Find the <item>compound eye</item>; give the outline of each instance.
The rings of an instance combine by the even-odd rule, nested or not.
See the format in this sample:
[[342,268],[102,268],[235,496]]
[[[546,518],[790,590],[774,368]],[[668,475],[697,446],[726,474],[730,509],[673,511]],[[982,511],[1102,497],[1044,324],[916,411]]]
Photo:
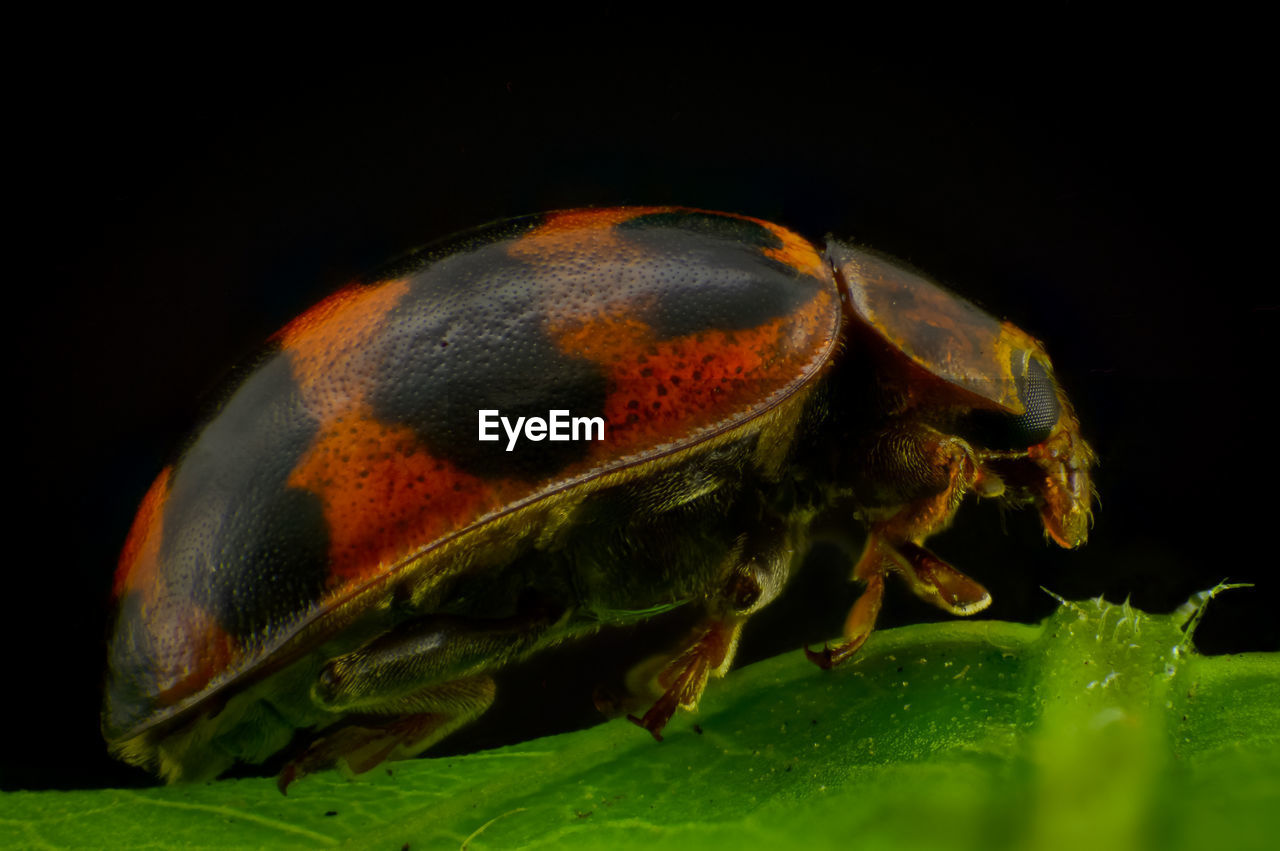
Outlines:
[[1033,358],[1029,361],[1027,372],[1019,389],[1019,395],[1026,411],[1013,419],[1010,425],[1012,445],[1029,447],[1040,443],[1049,437],[1059,417],[1060,408],[1055,385],[1040,361]]
[[978,445],[991,450],[1020,450],[1041,443],[1049,437],[1059,418],[1060,407],[1054,382],[1041,362],[1033,358],[1028,358],[1025,372],[1017,378],[1018,396],[1024,407],[1024,413],[1017,415],[987,411],[975,411],[968,415],[960,424],[960,433]]

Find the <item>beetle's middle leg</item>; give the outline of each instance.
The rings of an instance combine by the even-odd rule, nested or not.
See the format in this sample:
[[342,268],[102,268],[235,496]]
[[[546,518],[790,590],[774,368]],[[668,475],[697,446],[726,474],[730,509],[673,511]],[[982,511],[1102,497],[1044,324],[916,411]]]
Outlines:
[[843,643],[814,652],[806,649],[806,655],[822,668],[831,668],[855,654],[872,632],[881,607],[886,575],[893,571],[903,578],[914,595],[958,617],[973,614],[985,609],[992,600],[985,588],[922,546],[925,539],[948,526],[964,497],[972,491],[984,497],[999,496],[1004,488],[1001,478],[983,466],[968,443],[920,423],[886,431],[871,450],[867,471],[872,480],[867,490],[880,500],[893,503],[872,522],[865,547],[852,575],[867,586],[846,618]]
[[486,673],[533,649],[560,617],[557,611],[538,602],[509,618],[485,619],[438,615],[407,622],[352,652],[326,662],[312,688],[312,700],[318,707],[347,719],[317,739],[282,771],[277,781],[282,791],[302,775],[335,765],[354,774],[365,773],[384,761],[412,757],[487,711],[494,698],[494,681]]
[[628,674],[628,687],[635,694],[660,689],[661,694],[642,717],[628,715],[628,719],[647,730],[658,740],[662,740],[661,732],[678,708],[695,709],[711,675],[722,678],[731,666],[743,625],[750,616],[776,598],[788,578],[793,552],[791,537],[785,521],[765,522],[753,533],[743,537],[729,555],[730,570],[724,582],[707,600],[707,615],[671,654],[661,654],[639,664]]

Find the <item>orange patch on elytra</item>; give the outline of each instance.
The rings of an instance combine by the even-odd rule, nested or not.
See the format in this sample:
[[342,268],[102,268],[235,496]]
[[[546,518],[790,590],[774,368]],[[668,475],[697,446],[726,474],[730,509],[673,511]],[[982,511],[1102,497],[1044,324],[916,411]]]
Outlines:
[[578,257],[584,254],[608,254],[614,262],[624,262],[631,253],[642,258],[642,253],[619,236],[615,230],[616,226],[641,216],[679,209],[670,207],[625,207],[594,210],[575,210],[549,214],[539,226],[511,244],[508,250],[511,256],[541,262]]
[[168,485],[172,467],[165,467],[149,489],[143,499],[120,556],[113,583],[112,598],[118,601],[127,591],[139,591],[150,602],[154,597],[158,568],[159,548],[163,527],[163,508],[168,495]]
[[172,618],[161,618],[152,634],[156,663],[155,698],[159,705],[170,706],[204,689],[212,679],[227,670],[239,652],[234,639],[218,625],[212,616],[199,608],[184,608],[179,617],[184,628],[177,630],[172,629]]
[[290,476],[289,486],[306,489],[320,497],[328,529],[331,581],[337,587],[375,575],[410,555],[423,544],[470,524],[489,510],[502,505],[507,494],[428,452],[407,427],[379,422],[366,410],[357,408],[328,422]]
[[586,358],[602,366],[609,381],[609,393],[604,408],[606,443],[595,448],[596,455],[686,440],[693,432],[759,413],[758,406],[775,394],[799,383],[818,363],[832,337],[835,314],[831,307],[834,294],[821,289],[803,309],[753,328],[733,331],[709,330],[659,341],[648,324],[628,316],[605,316],[560,329],[553,334],[560,349],[571,356]]
[[771,231],[783,243],[781,247],[763,249],[763,253],[770,258],[789,266],[802,274],[824,280],[830,278],[824,267],[823,259],[812,244],[795,233],[778,225],[756,219],[750,219]]
[[369,344],[383,328],[383,321],[410,289],[407,280],[394,280],[371,287],[351,287],[329,298],[277,334],[290,360],[292,372],[301,387],[304,404],[322,423],[321,429],[291,474],[287,485],[309,491],[321,498],[329,540],[330,591],[372,576],[403,560],[423,545],[468,525],[502,502],[506,494],[428,452],[409,427],[377,421],[366,404],[367,393],[384,377],[379,346]]
[[369,342],[381,329],[383,321],[409,290],[408,280],[393,280],[370,286],[351,286],[332,295],[290,323],[273,337],[289,355],[292,373],[302,389],[304,400],[313,413],[322,418],[331,416],[361,400],[376,375],[377,364],[368,362]]
[[765,255],[794,269],[802,274],[822,279],[827,278],[822,258],[811,243],[786,228],[752,217],[692,208],[672,207],[625,207],[594,210],[578,210],[549,214],[540,226],[513,243],[509,250],[512,256],[543,262],[560,258],[569,258],[592,252],[608,254],[613,262],[625,262],[632,253],[639,260],[648,260],[650,255],[618,235],[615,229],[618,225],[645,215],[674,212],[708,215],[751,222],[766,229],[781,241],[781,247],[760,249]]

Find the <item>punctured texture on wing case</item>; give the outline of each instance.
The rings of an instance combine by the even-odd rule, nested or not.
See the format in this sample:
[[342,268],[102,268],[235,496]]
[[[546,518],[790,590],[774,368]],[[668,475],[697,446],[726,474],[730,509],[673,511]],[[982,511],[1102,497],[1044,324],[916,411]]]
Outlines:
[[[123,552],[113,588],[118,614],[111,650],[105,731],[109,740],[121,741],[203,699],[272,655],[305,626],[323,639],[326,614],[379,578],[407,567],[431,570],[430,548],[554,492],[690,446],[759,417],[813,379],[832,355],[840,320],[839,297],[825,261],[810,243],[775,225],[732,215],[671,208],[632,208],[568,212],[508,221],[408,257],[371,282],[352,284],[286,326],[146,495]],[[574,417],[604,417],[605,441],[521,441],[508,453],[505,433],[495,442],[478,442],[477,409],[496,409],[512,421],[565,408]]]

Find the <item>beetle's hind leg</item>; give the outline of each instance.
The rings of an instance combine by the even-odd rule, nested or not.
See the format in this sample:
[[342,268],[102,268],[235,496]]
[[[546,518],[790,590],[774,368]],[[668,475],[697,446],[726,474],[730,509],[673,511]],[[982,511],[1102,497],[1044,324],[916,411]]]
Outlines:
[[282,794],[296,780],[315,771],[336,767],[350,775],[359,775],[369,771],[385,761],[408,758],[416,755],[485,712],[494,699],[494,681],[488,676],[474,676],[426,688],[416,693],[403,696],[388,704],[389,715],[367,714],[313,741],[302,754],[288,763],[276,779]]
[[538,603],[509,618],[485,619],[438,615],[407,622],[352,652],[325,663],[312,689],[312,701],[320,708],[342,719],[283,769],[277,783],[283,792],[294,779],[335,765],[355,775],[369,771],[384,761],[413,757],[486,711],[494,699],[494,681],[484,673],[532,650],[559,618],[558,611]]

